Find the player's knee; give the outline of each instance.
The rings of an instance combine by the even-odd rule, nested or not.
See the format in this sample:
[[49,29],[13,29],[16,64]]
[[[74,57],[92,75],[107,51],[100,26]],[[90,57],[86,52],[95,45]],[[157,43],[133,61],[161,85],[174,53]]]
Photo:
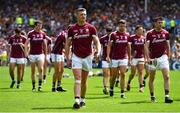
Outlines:
[[154,82],[154,77],[150,76],[152,77],[149,77],[149,81],[150,83]]
[[33,78],[37,75],[34,73],[32,73],[31,76]]
[[81,80],[75,80],[75,84],[81,84]]
[[59,72],[61,75],[64,71],[64,69],[61,69]]
[[168,81],[169,80],[169,76],[167,75],[165,75],[164,78],[165,81]]
[[121,73],[121,78],[125,78],[125,73]]
[[133,77],[135,76],[135,72],[131,72],[130,76]]
[[142,75],[142,71],[141,72],[140,70],[139,75]]
[[43,67],[40,67],[39,69],[39,73],[42,73],[43,71]]
[[14,71],[15,70],[11,69],[8,71],[12,74]]
[[75,78],[75,84],[81,84],[81,76],[74,76]]
[[86,80],[82,80],[81,83],[82,85],[86,85]]

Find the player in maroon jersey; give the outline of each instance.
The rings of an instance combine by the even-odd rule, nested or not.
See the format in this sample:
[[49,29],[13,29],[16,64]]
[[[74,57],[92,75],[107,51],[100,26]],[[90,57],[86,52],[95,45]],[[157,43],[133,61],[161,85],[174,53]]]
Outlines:
[[70,27],[68,31],[68,37],[66,41],[65,48],[65,52],[68,66],[69,65],[71,64],[70,57],[70,47],[72,44],[72,70],[74,75],[75,81],[74,88],[74,92],[75,102],[73,106],[74,109],[78,109],[81,107],[85,106],[85,98],[87,86],[87,83],[86,83],[89,71],[92,69],[92,44],[95,44],[96,50],[95,57],[99,56],[101,48],[101,47],[97,34],[96,28],[92,25],[86,22],[86,9],[84,8],[79,8],[76,13],[77,21],[77,23]]
[[154,28],[151,30],[147,32],[146,43],[146,47],[145,51],[147,59],[147,61],[149,64],[149,69],[150,73],[149,80],[149,87],[150,91],[151,99],[152,102],[156,102],[156,99],[154,93],[154,82],[156,69],[160,69],[162,72],[162,73],[164,80],[165,101],[165,103],[171,103],[174,101],[170,98],[169,93],[170,80],[169,77],[169,63],[168,59],[170,58],[170,53],[169,36],[169,32],[162,28],[163,18],[161,17],[156,17],[154,20]]
[[[112,96],[114,95],[114,91],[113,91],[116,78],[116,75],[117,77],[119,70],[120,72],[121,78],[120,82],[121,90],[121,98],[126,98],[124,93],[125,87],[125,74],[128,63],[129,62],[130,64],[131,58],[130,56],[131,52],[131,47],[129,43],[128,44],[129,37],[129,33],[126,32],[126,22],[125,20],[121,20],[118,22],[119,28],[119,30],[111,33],[110,38],[110,40],[107,47],[107,57],[106,59],[109,63],[111,60],[111,75],[112,73],[110,80],[110,92],[109,90],[110,96]],[[111,51],[111,56],[110,54]]]
[[30,43],[29,59],[31,63],[31,71],[32,87],[32,91],[35,91],[36,90],[35,86],[36,80],[36,71],[35,73],[36,63],[37,65],[39,76],[39,82],[38,91],[42,91],[42,86],[43,74],[43,70],[44,60],[46,57],[47,51],[46,34],[41,30],[42,28],[42,22],[38,20],[38,21],[35,22],[35,25],[34,30],[30,31],[28,34],[28,38],[25,45],[26,57],[28,54],[28,46]]
[[[65,92],[66,90],[62,88],[61,83],[62,76],[64,71],[64,56],[63,51],[65,43],[67,36],[67,31],[62,31],[57,37],[51,52],[51,59],[54,67],[54,71],[52,83],[52,92],[58,91],[61,92]],[[55,87],[56,85],[56,81],[57,83],[57,88]]]
[[10,58],[9,71],[12,81],[11,86],[10,84],[10,88],[14,88],[13,87],[16,82],[14,76],[15,65],[16,67],[17,65],[17,86],[18,90],[20,88],[20,84],[22,73],[23,72],[22,69],[23,65],[25,62],[25,56],[24,45],[26,41],[26,37],[22,35],[21,34],[21,30],[18,28],[16,28],[15,31],[15,35],[13,35],[9,38],[8,42],[9,44]]
[[102,46],[102,54],[101,61],[102,59],[102,64],[103,76],[104,74],[103,79],[103,85],[104,87],[103,92],[104,94],[108,94],[108,88],[110,73],[110,66],[109,62],[106,61],[107,52],[106,54],[107,50],[107,47],[109,39],[109,36],[112,31],[112,27],[111,26],[107,26],[106,31],[106,35],[105,35],[100,38],[100,42]]
[[132,49],[131,52],[132,50],[131,57],[132,55],[131,68],[131,72],[129,76],[127,87],[127,90],[130,91],[130,85],[131,81],[134,77],[136,73],[136,67],[138,71],[139,81],[139,91],[142,92],[143,92],[144,88],[143,81],[143,76],[144,60],[144,53],[145,37],[143,35],[143,27],[141,25],[137,25],[135,30],[136,32],[136,34],[131,36],[130,39],[130,41]]

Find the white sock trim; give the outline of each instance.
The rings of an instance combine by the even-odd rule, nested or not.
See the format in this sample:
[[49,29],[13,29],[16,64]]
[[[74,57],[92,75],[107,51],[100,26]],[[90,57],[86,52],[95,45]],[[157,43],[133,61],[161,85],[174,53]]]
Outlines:
[[76,97],[75,102],[79,104],[80,103],[80,99],[78,97],[77,99]]
[[80,102],[84,102],[85,104],[85,98],[81,98],[80,101]]

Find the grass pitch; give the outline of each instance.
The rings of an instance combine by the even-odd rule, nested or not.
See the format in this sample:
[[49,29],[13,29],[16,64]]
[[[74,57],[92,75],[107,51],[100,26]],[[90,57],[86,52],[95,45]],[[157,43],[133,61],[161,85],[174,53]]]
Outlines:
[[[43,84],[43,92],[32,92],[31,89],[30,68],[28,67],[26,68],[24,80],[21,84],[21,89],[16,89],[16,86],[12,89],[9,88],[11,80],[8,71],[8,67],[0,67],[0,112],[180,112],[180,89],[179,91],[180,83],[180,71],[171,71],[170,74],[171,83],[170,96],[174,99],[174,103],[170,104],[164,104],[164,90],[163,86],[164,86],[163,78],[161,72],[157,71],[155,83],[155,93],[158,103],[151,103],[150,100],[148,85],[145,88],[144,94],[138,91],[138,80],[136,76],[131,84],[132,87],[130,92],[125,92],[127,99],[120,99],[120,88],[118,87],[114,88],[115,93],[114,97],[109,97],[109,95],[104,95],[102,91],[103,87],[102,81],[102,77],[98,76],[88,78],[88,87],[86,99],[86,107],[78,110],[71,109],[74,102],[73,95],[73,87],[74,81],[71,70],[65,68],[65,73],[69,73],[71,77],[62,79],[62,86],[69,91],[61,93],[57,92],[51,92],[52,81],[52,77],[53,69],[50,75],[47,75],[47,80],[46,84]],[[126,81],[129,75],[129,71],[126,75]],[[93,70],[96,71],[98,70]],[[37,87],[37,82],[36,85]]]

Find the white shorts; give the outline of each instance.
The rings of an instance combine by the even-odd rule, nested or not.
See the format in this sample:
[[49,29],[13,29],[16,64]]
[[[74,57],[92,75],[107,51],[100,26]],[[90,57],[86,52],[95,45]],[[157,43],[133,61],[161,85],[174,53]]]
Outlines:
[[51,57],[52,62],[64,62],[64,55],[55,54],[51,54],[50,58]]
[[24,58],[25,62],[25,66],[28,62],[27,58]]
[[46,59],[48,63],[52,63],[50,61],[50,54],[47,54]]
[[131,64],[133,66],[137,66],[139,64],[144,64],[144,58],[133,58]]
[[43,61],[44,63],[45,55],[43,54],[39,54],[41,55],[29,55],[29,58],[30,62],[34,62]]
[[109,63],[106,61],[102,61],[102,68],[109,68],[110,67],[110,63]]
[[161,69],[159,70],[164,69],[168,69],[169,71],[169,65],[168,56],[166,55],[162,55],[161,57],[154,59],[150,59],[154,62],[153,63],[148,65],[149,70],[152,70]]
[[11,56],[10,61],[10,63],[23,64],[25,64],[25,58],[12,58]]
[[115,68],[118,67],[123,66],[127,66],[128,64],[128,59],[117,60],[113,60],[113,58],[111,62],[111,67]]
[[85,58],[81,58],[79,57],[74,54],[72,56],[72,69],[81,69],[87,71],[91,71],[92,69],[92,59],[93,59],[92,55],[88,56]]

